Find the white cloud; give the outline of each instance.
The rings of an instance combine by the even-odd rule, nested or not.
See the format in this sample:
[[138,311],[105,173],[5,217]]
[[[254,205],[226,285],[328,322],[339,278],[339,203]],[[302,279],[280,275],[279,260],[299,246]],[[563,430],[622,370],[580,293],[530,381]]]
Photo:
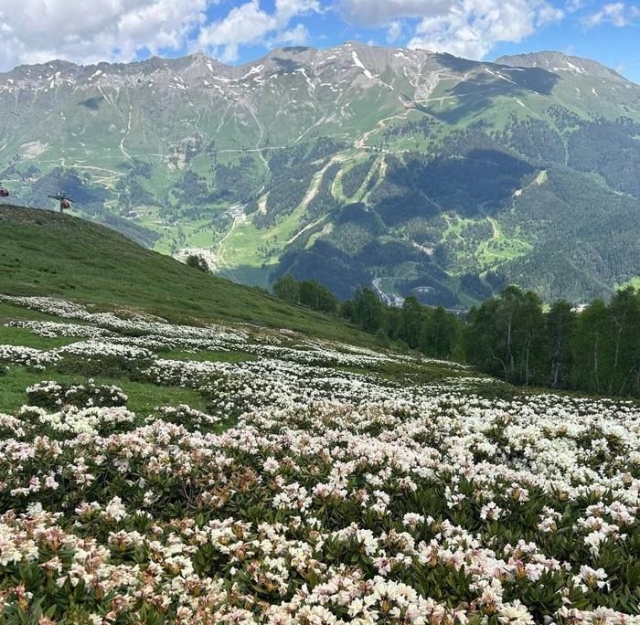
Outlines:
[[0,45],[0,70],[6,70],[19,63],[44,62],[58,57],[81,63],[88,63],[100,61],[129,61],[135,59],[138,51],[146,49],[154,53],[167,48],[177,50],[183,47],[190,31],[203,22],[207,6],[215,4],[218,0],[89,0],[8,0],[0,0],[0,21],[4,24]]
[[230,11],[224,19],[212,23],[202,28],[197,41],[198,46],[213,52],[223,60],[232,61],[237,59],[239,46],[250,44],[268,44],[267,37],[272,41],[288,42],[289,46],[296,41],[307,41],[308,31],[301,24],[290,30],[286,30],[294,18],[307,14],[320,12],[319,0],[276,0],[274,13],[268,13],[261,8],[258,0],[251,0]]
[[561,19],[564,15],[563,11],[554,7],[545,0],[340,0],[339,7],[344,18],[368,26],[382,26],[407,18],[419,19],[412,37],[408,43],[409,47],[422,48],[440,52],[447,52],[469,58],[483,58],[499,42],[517,42],[530,35],[544,24]]
[[293,28],[282,32],[267,42],[267,47],[288,46],[302,46],[307,45],[310,39],[310,34],[307,28],[303,24],[298,24]]
[[444,18],[425,18],[417,27],[415,36],[410,40],[408,47],[425,49],[435,52],[444,52],[467,58],[481,59],[490,51],[492,44],[483,37],[481,30],[471,23],[466,15],[452,13]]
[[548,23],[556,22],[561,20],[565,17],[566,13],[562,10],[555,7],[549,4],[547,4],[540,7],[538,11],[536,20],[538,27]]
[[320,5],[318,0],[276,0],[275,4],[276,12],[275,12],[277,19],[283,22],[287,22],[296,16],[313,12],[320,12]]
[[568,13],[573,13],[582,9],[585,5],[585,0],[568,0],[565,5],[565,8]]
[[257,0],[253,0],[235,8],[222,20],[213,23],[201,30],[198,41],[201,45],[210,46],[219,46],[255,43],[271,31],[277,29],[277,22],[276,17],[261,10]]
[[403,27],[401,20],[394,20],[388,25],[387,30],[387,35],[386,39],[389,44],[392,44],[398,41],[402,35]]
[[583,18],[582,23],[587,29],[605,23],[610,23],[618,27],[623,27],[628,25],[633,22],[636,18],[640,17],[640,8],[633,6],[629,6],[622,2],[617,2],[604,5],[599,11]]

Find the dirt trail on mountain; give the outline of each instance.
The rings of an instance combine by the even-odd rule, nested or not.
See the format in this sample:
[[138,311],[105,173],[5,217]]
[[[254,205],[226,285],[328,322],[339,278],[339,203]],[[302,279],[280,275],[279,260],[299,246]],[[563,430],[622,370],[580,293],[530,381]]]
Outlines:
[[[334,164],[344,162],[348,158],[344,155],[339,154],[333,156],[321,170],[314,174],[308,190],[305,196],[299,206],[305,210],[306,210],[309,204],[317,195],[323,177],[328,168]],[[288,240],[285,245],[287,245],[293,242],[302,234],[325,219],[328,215],[324,215],[314,222],[305,226]]]
[[353,142],[354,148],[359,149],[370,149],[372,146],[365,145],[365,143],[372,134],[379,132],[384,129],[387,122],[394,119],[405,119],[408,115],[411,109],[407,108],[405,112],[379,120],[375,128],[366,132]]

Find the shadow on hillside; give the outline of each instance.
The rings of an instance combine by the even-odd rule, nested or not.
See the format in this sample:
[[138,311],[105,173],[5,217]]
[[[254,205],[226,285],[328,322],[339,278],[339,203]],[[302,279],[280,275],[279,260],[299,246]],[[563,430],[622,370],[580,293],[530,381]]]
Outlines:
[[[470,79],[461,81],[446,93],[457,98],[457,104],[451,109],[439,111],[435,105],[428,108],[430,114],[446,123],[455,124],[468,117],[491,107],[495,98],[501,96],[513,98],[533,93],[548,97],[561,77],[557,74],[541,68],[515,68],[507,66],[496,65],[495,68],[489,68],[493,73],[482,71],[476,71]],[[482,69],[483,64],[456,58],[450,55],[439,55],[438,60],[441,65],[458,73]]]
[[292,73],[299,69],[304,68],[305,65],[291,59],[287,59],[278,57],[274,57],[272,60],[277,66],[279,72],[284,73]]
[[405,162],[391,163],[388,167],[385,181],[372,199],[376,210],[386,224],[397,225],[416,217],[430,218],[443,211],[454,211],[465,217],[494,214],[510,202],[514,192],[523,186],[524,179],[536,170],[528,163],[499,150],[487,149],[472,149],[463,157],[457,156],[426,161],[420,157],[408,158]]
[[287,251],[281,258],[278,266],[270,277],[274,281],[288,272],[297,280],[309,279],[316,280],[328,288],[340,300],[353,298],[357,286],[371,283],[372,277],[368,268],[348,254],[338,248],[329,241],[322,239],[317,239],[309,249]]

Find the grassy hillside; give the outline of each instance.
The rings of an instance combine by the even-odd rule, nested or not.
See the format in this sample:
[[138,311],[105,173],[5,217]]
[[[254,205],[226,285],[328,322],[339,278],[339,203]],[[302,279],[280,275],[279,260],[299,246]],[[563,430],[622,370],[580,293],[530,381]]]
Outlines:
[[13,295],[38,296],[58,296],[95,305],[98,309],[141,310],[175,321],[201,322],[218,321],[246,322],[277,327],[286,327],[327,338],[367,340],[356,332],[331,319],[308,310],[283,303],[260,290],[240,285],[200,272],[169,257],[143,248],[122,235],[103,226],[56,212],[0,205],[0,292]]

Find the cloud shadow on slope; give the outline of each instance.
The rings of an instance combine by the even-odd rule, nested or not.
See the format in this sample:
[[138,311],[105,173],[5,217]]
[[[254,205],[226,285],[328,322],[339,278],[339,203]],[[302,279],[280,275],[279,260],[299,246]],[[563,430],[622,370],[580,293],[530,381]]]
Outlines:
[[[546,97],[550,96],[560,78],[557,74],[541,68],[516,68],[508,66],[479,63],[443,54],[438,56],[438,62],[444,67],[458,73],[473,72],[473,76],[460,82],[447,91],[447,95],[457,99],[454,107],[447,110],[438,110],[437,104],[425,107],[426,112],[446,123],[455,124],[475,114],[488,109],[494,104],[493,100],[497,97],[519,97],[533,93]],[[492,71],[479,71],[484,68]]]

